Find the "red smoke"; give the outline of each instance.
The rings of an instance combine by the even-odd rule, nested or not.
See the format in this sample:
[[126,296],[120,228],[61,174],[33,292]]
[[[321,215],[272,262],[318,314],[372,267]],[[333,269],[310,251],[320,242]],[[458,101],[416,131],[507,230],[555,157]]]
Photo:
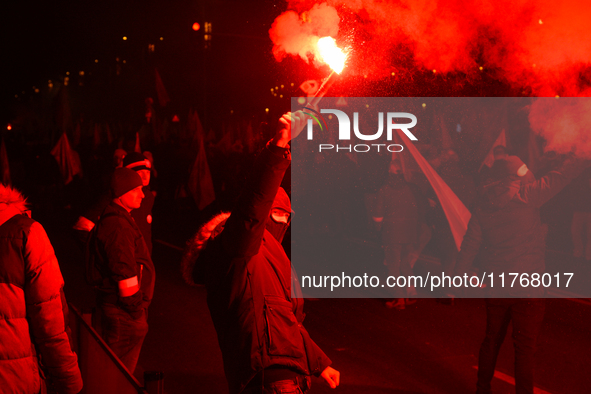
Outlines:
[[584,98],[561,98],[557,99],[549,98],[539,98],[532,105],[530,110],[529,119],[532,130],[540,135],[547,140],[546,151],[555,151],[559,153],[568,153],[573,152],[576,156],[584,158],[591,158],[591,100]]
[[591,77],[591,31],[588,27],[591,16],[591,2],[575,0],[541,0],[533,2],[529,0],[480,0],[469,2],[457,0],[401,0],[393,2],[378,0],[328,0],[320,4],[307,0],[290,0],[287,11],[278,17],[270,30],[270,35],[275,45],[273,50],[278,61],[287,54],[300,56],[306,60],[313,52],[306,46],[312,36],[330,35],[352,47],[353,51],[348,60],[349,72],[379,79],[401,68],[434,70],[438,73],[464,73],[469,78],[479,78],[480,73],[488,73],[517,87],[530,88],[535,96],[576,96],[590,93]]
[[335,9],[323,3],[319,5],[315,5],[308,11],[301,15],[293,11],[288,11],[277,17],[270,31],[270,36],[275,45],[273,49],[273,54],[278,61],[282,59],[288,54],[294,55],[298,55],[307,62],[311,59],[318,61],[316,45],[319,38],[326,36],[337,37],[339,29],[339,17]]

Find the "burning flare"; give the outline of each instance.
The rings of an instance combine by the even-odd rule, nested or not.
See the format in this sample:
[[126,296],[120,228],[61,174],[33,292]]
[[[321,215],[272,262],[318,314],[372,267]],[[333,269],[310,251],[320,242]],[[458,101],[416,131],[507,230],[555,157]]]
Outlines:
[[321,60],[330,66],[332,70],[338,74],[342,72],[347,58],[347,54],[336,45],[334,38],[327,36],[319,39],[317,45]]

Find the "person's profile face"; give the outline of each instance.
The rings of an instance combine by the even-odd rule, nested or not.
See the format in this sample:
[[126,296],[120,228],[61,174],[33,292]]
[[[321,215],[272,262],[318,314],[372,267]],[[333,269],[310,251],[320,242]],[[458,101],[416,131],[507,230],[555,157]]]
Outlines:
[[141,176],[143,186],[148,186],[150,182],[151,173],[150,170],[140,170],[136,172]]
[[142,190],[142,185],[135,188],[122,195],[119,199],[122,205],[129,210],[136,209],[140,207],[144,194]]

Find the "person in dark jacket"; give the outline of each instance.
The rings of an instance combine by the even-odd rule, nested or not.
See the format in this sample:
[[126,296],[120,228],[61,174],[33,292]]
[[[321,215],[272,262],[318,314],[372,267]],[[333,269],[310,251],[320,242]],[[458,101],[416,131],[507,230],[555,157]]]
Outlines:
[[74,394],[80,392],[83,384],[75,353],[71,350],[71,346],[67,333],[67,305],[63,291],[64,283],[54,251],[45,231],[41,225],[27,215],[26,201],[18,191],[0,183],[0,368],[0,393],[38,394],[46,385],[41,376],[46,376],[48,388],[62,394]]
[[[141,153],[133,152],[123,156],[121,164],[123,167],[131,169],[137,172],[140,176],[142,180],[142,191],[144,195],[140,207],[131,211],[131,214],[142,233],[150,254],[152,253],[152,210],[154,203],[155,195],[150,188],[151,170],[152,166],[151,161]],[[77,231],[80,239],[85,243],[89,233],[99,220],[101,214],[110,202],[112,198],[110,189],[99,197],[98,201],[89,208],[83,215],[79,217],[73,228]]]
[[150,254],[152,253],[152,209],[154,204],[155,196],[150,187],[151,173],[152,164],[145,155],[137,152],[132,152],[124,157],[123,162],[123,167],[131,169],[137,172],[140,176],[142,180],[142,191],[144,195],[140,207],[131,211],[131,214],[142,233]]
[[[496,281],[501,273],[509,280],[511,273],[528,274],[530,278],[535,274],[542,275],[545,270],[545,232],[540,220],[539,208],[555,195],[577,175],[577,166],[564,165],[561,170],[551,172],[533,183],[523,184],[528,171],[527,167],[516,155],[495,161],[489,183],[484,185],[484,192],[474,211],[463,239],[456,269],[456,275],[471,274],[471,265],[479,250],[483,247],[482,260],[482,271],[495,274]],[[515,347],[515,377],[517,394],[533,393],[534,358],[537,338],[541,327],[545,308],[543,287],[500,286],[498,281],[489,286],[487,304],[487,325],[485,338],[480,348],[477,389],[477,393],[490,393],[497,357],[510,321],[513,325],[513,340]]]
[[578,259],[584,259],[587,263],[591,263],[591,171],[587,170],[576,180],[573,188],[570,194],[571,202],[573,209],[573,215],[571,229],[573,248],[573,256]]
[[129,212],[140,207],[144,195],[142,191],[142,180],[136,172],[127,168],[117,168],[114,173],[111,183],[113,199],[103,212],[97,225],[95,236],[91,236],[89,249],[96,255],[96,264],[103,282],[98,288],[97,302],[101,311],[102,335],[113,351],[132,373],[135,369],[143,341],[148,330],[147,317],[147,309],[152,299],[155,281],[154,265],[142,234]]
[[288,196],[279,186],[290,161],[288,142],[300,133],[306,122],[304,115],[299,111],[292,116],[289,112],[281,118],[276,136],[268,144],[256,161],[250,178],[242,192],[232,213],[220,214],[204,225],[190,241],[182,262],[183,274],[186,282],[204,284],[207,289],[207,300],[212,319],[217,332],[230,393],[274,393],[281,389],[286,390],[280,392],[300,393],[307,390],[310,375],[321,376],[333,388],[339,385],[340,373],[329,366],[332,362],[312,340],[303,325],[303,300],[297,297],[299,286],[291,268],[291,264],[280,243],[289,224],[290,206]]
[[[424,220],[428,204],[427,200],[416,185],[408,182],[404,179],[401,166],[397,161],[391,161],[389,168],[389,175],[385,185],[380,190],[377,197],[376,212],[373,218],[377,228],[381,231],[382,245],[385,256],[385,263],[388,269],[388,275],[396,277],[403,275],[407,277],[413,274],[410,258],[413,251],[417,246],[421,229],[421,225]],[[416,290],[412,287],[405,288],[393,287],[393,295],[397,298],[385,304],[389,308],[404,309],[407,304],[411,303],[408,298],[416,295]]]

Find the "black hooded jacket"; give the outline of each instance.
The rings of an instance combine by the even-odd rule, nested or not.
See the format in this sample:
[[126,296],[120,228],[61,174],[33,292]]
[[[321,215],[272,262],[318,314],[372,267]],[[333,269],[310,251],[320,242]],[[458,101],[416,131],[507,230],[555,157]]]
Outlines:
[[[482,269],[487,275],[494,273],[496,282],[489,289],[489,297],[542,297],[544,291],[542,286],[534,287],[508,286],[513,277],[509,273],[528,274],[530,278],[533,273],[545,273],[545,236],[540,219],[539,208],[554,196],[580,172],[580,168],[564,167],[558,171],[553,171],[533,183],[522,185],[521,178],[515,176],[507,177],[499,181],[487,184],[469,222],[467,231],[463,239],[456,267],[456,275],[462,275],[469,272],[474,259],[482,246]],[[505,272],[505,287],[501,289],[499,276]]]
[[[303,299],[292,297],[298,290],[297,282],[292,282],[291,264],[280,243],[268,230],[267,224],[271,208],[276,207],[289,210],[283,198],[276,199],[279,186],[290,161],[287,157],[287,150],[270,145],[261,154],[255,163],[252,174],[231,215],[219,215],[219,222],[213,224],[208,233],[216,235],[207,241],[206,246],[196,259],[192,274],[194,282],[206,285],[208,306],[217,333],[230,393],[239,394],[260,370],[275,365],[283,366],[305,375],[319,375],[331,362],[318,346],[313,342],[303,325]],[[190,241],[184,260],[190,259],[202,239],[199,233]],[[219,232],[221,226],[225,227]]]

